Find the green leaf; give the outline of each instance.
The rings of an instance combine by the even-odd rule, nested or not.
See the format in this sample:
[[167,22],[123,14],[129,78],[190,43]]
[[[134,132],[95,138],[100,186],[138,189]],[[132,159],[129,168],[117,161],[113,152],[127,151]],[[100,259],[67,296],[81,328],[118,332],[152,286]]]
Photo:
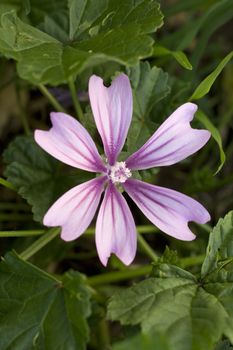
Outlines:
[[86,319],[90,314],[90,293],[89,289],[85,284],[85,279],[79,272],[69,272],[65,274],[62,281],[58,280],[29,263],[22,260],[16,254],[8,253],[0,264],[0,338],[1,350],[22,350],[29,349],[36,350],[67,349],[74,350],[78,349],[82,350],[86,349],[86,344],[89,338],[89,331]]
[[221,304],[225,311],[227,316],[227,320],[224,331],[225,335],[233,342],[233,305],[232,301],[233,289],[233,238],[232,234],[233,230],[233,212],[231,211],[222,219],[220,219],[218,223],[211,233],[207,249],[207,253],[202,267],[201,274],[202,278],[205,282],[205,286],[206,290],[214,295]]
[[[232,302],[233,282],[233,212],[230,212],[224,219],[220,221],[211,234],[206,258],[203,264],[201,280],[197,278],[189,272],[172,265],[160,263],[154,266],[152,277],[126,289],[118,291],[111,299],[108,308],[108,317],[112,320],[118,320],[123,325],[141,325],[143,333],[154,334],[155,340],[158,335],[167,341],[168,350],[212,350],[223,335],[227,336],[232,343],[233,337],[233,306]],[[135,340],[140,344],[140,336]]]
[[170,91],[170,88],[168,84],[168,74],[162,71],[162,69],[155,66],[151,68],[149,62],[140,62],[140,63],[131,68],[128,69],[127,72],[132,84],[134,100],[134,115],[138,118],[146,119],[153,108],[155,104],[156,104],[168,95]]
[[[229,259],[232,260],[233,258],[233,238],[232,234],[233,230],[233,211],[230,211],[225,217],[220,219],[210,235],[207,251],[206,257],[203,263],[201,272],[202,278],[206,277],[206,276],[222,267],[228,265],[226,264],[230,262]],[[232,278],[233,280],[233,273]]]
[[9,12],[1,16],[0,39],[0,52],[9,57],[16,59],[18,62],[17,69],[20,76],[33,82],[52,80],[54,84],[64,80],[64,73],[61,66],[62,50],[62,45],[56,39],[41,31],[25,23],[18,18],[14,12]]
[[170,87],[168,81],[168,74],[161,69],[154,66],[151,68],[149,62],[140,62],[140,63],[127,70],[128,75],[131,81],[133,92],[134,105],[133,112],[134,113],[132,123],[129,132],[127,140],[128,151],[132,152],[143,144],[151,135],[155,130],[155,124],[150,119],[150,114],[154,106],[163,99],[170,93]]
[[151,54],[155,57],[170,56],[171,56],[184,68],[190,70],[192,70],[192,66],[189,60],[183,51],[173,51],[166,48],[162,46],[156,44],[154,45],[153,54]]
[[232,59],[233,55],[233,51],[232,51],[222,60],[212,73],[207,76],[198,86],[190,98],[190,100],[196,100],[201,98],[207,94],[210,90],[215,81],[221,72],[228,62]]
[[70,40],[74,40],[75,37],[78,36],[84,32],[89,29],[102,13],[104,13],[107,8],[109,0],[98,0],[100,1],[82,0],[77,1],[75,0],[68,0],[69,16],[69,36]]
[[20,20],[14,12],[9,12],[2,15],[0,31],[0,52],[7,56],[15,59],[18,63],[18,72],[21,77],[35,84],[42,83],[48,83],[52,85],[56,85],[66,82],[71,76],[75,76],[87,68],[110,61],[116,62],[125,65],[133,65],[141,58],[150,56],[152,50],[153,40],[148,34],[155,32],[163,23],[163,17],[157,2],[153,0],[142,0],[126,2],[122,0],[117,2],[112,0],[108,1],[103,0],[96,2],[87,0],[77,1],[69,0],[69,33],[65,33],[65,20],[62,16],[63,28],[56,24],[57,18],[52,14],[48,16],[44,14],[44,23],[40,24],[41,28],[48,31],[50,35]]
[[225,162],[226,158],[223,148],[222,141],[220,133],[217,128],[213,125],[209,118],[200,110],[198,110],[196,114],[196,119],[198,119],[205,127],[205,128],[209,130],[212,136],[218,145],[219,149],[220,161],[220,163],[216,172],[215,171],[215,175],[220,171],[223,166]]
[[66,13],[62,12],[58,12],[52,16],[51,15],[45,15],[43,23],[41,23],[38,27],[39,29],[48,34],[62,43],[66,43],[69,39],[67,32],[68,22]]
[[35,221],[41,221],[46,211],[58,197],[69,189],[83,180],[83,177],[78,177],[78,171],[76,176],[63,175],[60,170],[60,163],[46,153],[37,145],[32,137],[24,136],[19,136],[10,144],[4,153],[4,160],[8,165],[5,171],[5,174],[8,180],[17,188],[20,195],[32,206]]

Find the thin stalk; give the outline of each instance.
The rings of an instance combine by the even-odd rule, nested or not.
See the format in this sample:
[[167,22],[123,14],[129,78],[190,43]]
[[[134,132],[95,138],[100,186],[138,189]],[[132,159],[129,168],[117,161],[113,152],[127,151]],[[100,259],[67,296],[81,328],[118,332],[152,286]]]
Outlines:
[[61,105],[56,99],[43,84],[39,84],[38,87],[41,92],[49,101],[54,108],[59,112],[65,112],[65,110]]
[[202,230],[206,232],[209,233],[214,229],[210,226],[212,225],[206,224],[197,224],[197,226],[201,228],[202,229],[204,229]]
[[113,283],[133,278],[148,275],[151,271],[152,267],[151,265],[147,265],[142,267],[132,269],[128,269],[120,271],[112,272],[94,276],[87,279],[89,284],[92,286],[97,286],[106,284],[111,283]]
[[22,125],[24,129],[24,131],[26,135],[30,135],[31,133],[31,131],[29,125],[27,116],[25,112],[25,110],[21,102],[19,87],[18,87],[16,83],[16,90],[17,100],[20,112],[20,117]]
[[[0,231],[0,237],[21,237],[42,235],[46,233],[46,230],[42,229],[37,229],[39,230],[33,229],[35,230],[22,230],[4,231]],[[7,220],[13,219],[17,219],[23,221],[26,219],[31,218],[31,215],[25,214],[3,213],[5,214],[0,214],[0,219]],[[137,226],[137,231],[141,233],[141,234],[148,233],[152,233],[157,230],[156,229],[153,225],[149,225],[145,226],[141,225],[143,226]],[[70,253],[69,258],[73,259],[75,258],[79,260],[81,259],[82,252],[77,255],[78,254],[71,254]],[[90,228],[86,230],[85,234],[92,235],[95,233],[95,228]],[[82,257],[86,256],[90,258],[91,257],[96,256],[96,253],[91,252],[89,253],[84,253]],[[11,205],[8,209],[12,209]],[[1,202],[0,204],[0,210],[1,208]],[[8,203],[11,204],[15,204],[13,203]]]
[[[139,225],[141,226],[137,226],[137,232],[141,233],[139,234],[143,234],[159,232],[159,229],[152,225]],[[85,234],[89,234],[91,235],[95,233],[95,228],[93,227],[88,228],[85,232]]]
[[45,230],[20,230],[16,231],[0,231],[0,237],[21,237],[34,236],[41,235],[45,233]]
[[41,249],[45,246],[57,236],[60,232],[60,228],[53,228],[49,230],[44,234],[30,246],[20,254],[21,258],[25,260],[27,260],[31,257]]
[[102,350],[109,350],[110,348],[111,341],[109,331],[109,326],[107,320],[104,318],[100,320],[98,324],[98,329],[99,333],[98,340],[98,348]]
[[[93,287],[114,283],[143,276],[150,274],[152,267],[151,265],[146,265],[135,269],[131,268],[120,271],[112,272],[94,276],[90,277],[87,279],[89,284]],[[188,257],[180,259],[183,268],[192,267],[190,266],[198,265],[202,264],[204,260],[205,256],[206,255],[196,255],[198,256]]]
[[204,253],[203,255],[199,255],[195,256],[187,257],[181,259],[181,264],[183,268],[184,268],[188,267],[202,264],[205,258],[205,257]]
[[150,259],[152,259],[153,262],[157,262],[158,261],[158,257],[154,251],[149,245],[146,241],[141,235],[138,231],[137,233],[137,237],[139,245],[141,248]]
[[13,184],[12,184],[8,181],[2,178],[0,178],[0,184],[7,188],[12,190],[17,191],[17,190]]
[[71,95],[75,110],[77,117],[78,120],[82,122],[84,121],[84,117],[82,109],[80,103],[78,99],[77,92],[75,86],[74,81],[71,77],[68,82],[69,87]]

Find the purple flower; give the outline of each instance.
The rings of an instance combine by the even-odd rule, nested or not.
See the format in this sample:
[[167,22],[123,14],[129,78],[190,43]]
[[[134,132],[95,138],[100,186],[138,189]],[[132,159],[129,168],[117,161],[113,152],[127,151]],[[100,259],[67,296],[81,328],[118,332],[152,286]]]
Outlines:
[[181,240],[193,240],[195,236],[188,227],[188,222],[193,221],[203,224],[210,220],[209,214],[201,204],[187,196],[173,190],[148,184],[133,178],[133,171],[137,170],[170,165],[179,162],[203,147],[210,137],[210,133],[205,130],[199,130],[191,128],[190,123],[197,109],[196,105],[192,103],[186,103],[181,106],[169,117],[143,146],[123,162],[118,162],[117,158],[121,151],[125,142],[132,117],[132,94],[129,79],[125,74],[121,74],[113,82],[109,88],[105,87],[101,78],[94,75],[89,80],[89,93],[91,105],[96,125],[103,142],[106,158],[106,162],[102,159],[91,137],[85,128],[75,119],[64,113],[51,113],[52,128],[48,131],[35,130],[35,141],[47,152],[64,163],[83,170],[99,173],[99,176],[71,189],[55,202],[45,215],[43,223],[47,226],[62,226],[61,238],[68,242],[79,237],[89,226],[94,216],[100,201],[102,193],[105,192],[96,222],[96,245],[101,262],[106,265],[111,254],[115,253],[124,264],[129,265],[135,257],[137,236],[134,220],[126,201],[117,187],[122,187],[151,222],[167,234]]

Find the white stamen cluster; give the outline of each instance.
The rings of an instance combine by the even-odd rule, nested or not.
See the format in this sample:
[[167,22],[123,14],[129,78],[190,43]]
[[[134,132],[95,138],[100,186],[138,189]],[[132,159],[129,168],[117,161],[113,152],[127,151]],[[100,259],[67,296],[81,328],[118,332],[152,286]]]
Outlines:
[[131,170],[126,167],[126,163],[124,162],[116,162],[114,165],[109,168],[109,177],[113,183],[124,183],[127,179],[131,177],[132,175]]

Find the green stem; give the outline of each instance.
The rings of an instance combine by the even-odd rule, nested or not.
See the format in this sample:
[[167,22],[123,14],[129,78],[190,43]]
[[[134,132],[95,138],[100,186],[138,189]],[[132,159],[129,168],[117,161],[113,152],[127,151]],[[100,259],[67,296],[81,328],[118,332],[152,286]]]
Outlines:
[[[150,274],[152,267],[151,265],[147,265],[142,267],[141,267],[133,269],[133,268],[126,269],[121,271],[112,272],[94,276],[88,278],[88,283],[92,286],[94,287],[106,284],[113,283],[130,279],[143,276]],[[202,264],[203,261],[205,257],[205,255],[198,255],[196,256],[183,258],[180,260],[183,268]]]
[[157,262],[158,261],[158,257],[155,253],[154,251],[149,245],[146,241],[141,235],[138,231],[137,233],[137,237],[139,245],[145,253],[150,259],[152,259],[153,262]]
[[48,229],[47,233],[43,234],[44,235],[37,240],[30,246],[24,251],[20,254],[21,258],[25,260],[27,260],[31,257],[46,245],[56,237],[60,232],[60,228],[53,228],[49,230]]
[[16,79],[16,86],[15,84],[17,100],[19,108],[20,113],[19,113],[22,125],[24,129],[24,131],[27,136],[31,134],[30,128],[29,125],[27,116],[25,112],[25,110],[22,104],[21,100],[19,87]]
[[204,260],[206,255],[202,254],[204,255],[199,255],[195,256],[187,257],[181,259],[181,264],[183,268],[184,268],[188,267],[202,264]]
[[88,283],[92,286],[96,286],[111,283],[117,282],[125,280],[150,274],[152,267],[151,265],[147,265],[145,266],[133,269],[128,269],[120,271],[112,272],[94,276],[88,278]]
[[23,237],[32,236],[41,235],[45,233],[45,230],[20,230],[16,231],[0,231],[0,237]]
[[98,348],[102,350],[106,350],[110,349],[110,345],[111,341],[109,332],[109,328],[107,320],[104,318],[100,320],[98,324],[98,329],[99,333],[98,340]]
[[2,178],[0,178],[0,184],[7,188],[12,190],[17,191],[17,189],[13,186],[15,185],[13,185],[8,181]]
[[38,87],[41,92],[49,101],[54,108],[59,112],[65,112],[65,110],[61,105],[56,99],[43,84],[39,84]]
[[79,121],[83,122],[84,121],[84,117],[82,109],[80,103],[78,99],[76,88],[74,82],[74,81],[71,77],[68,82],[69,87],[71,95],[75,109],[77,117],[79,120]]
[[[46,230],[42,229],[38,229],[38,230],[34,229],[36,230],[24,230],[4,231],[0,231],[0,237],[14,237],[33,236],[42,235],[46,233]],[[31,217],[31,215],[25,214],[3,213],[5,214],[0,214],[0,219],[4,220],[4,221],[13,219],[16,220],[22,221],[26,220]],[[137,226],[137,231],[141,233],[142,234],[155,232],[157,229],[152,225],[144,225],[140,226]],[[95,228],[90,228],[85,231],[85,234],[92,235],[95,233]],[[73,257],[72,253],[69,257],[70,258],[75,258],[80,259],[81,252],[78,256],[75,253]],[[92,252],[90,253],[84,253],[85,255],[89,256],[94,256],[97,254]],[[12,209],[11,205],[8,209]],[[1,202],[0,204],[0,209],[1,207]],[[13,203],[8,203],[11,204],[15,204]]]
[[[152,233],[159,232],[158,228],[154,227],[156,226],[150,225],[139,225],[141,226],[137,226],[137,232],[139,232],[141,234]],[[95,228],[93,227],[89,228],[85,231],[85,234],[94,234],[95,232]]]
[[202,229],[204,229],[202,230],[208,233],[209,233],[214,229],[210,226],[212,225],[206,224],[195,224]]

